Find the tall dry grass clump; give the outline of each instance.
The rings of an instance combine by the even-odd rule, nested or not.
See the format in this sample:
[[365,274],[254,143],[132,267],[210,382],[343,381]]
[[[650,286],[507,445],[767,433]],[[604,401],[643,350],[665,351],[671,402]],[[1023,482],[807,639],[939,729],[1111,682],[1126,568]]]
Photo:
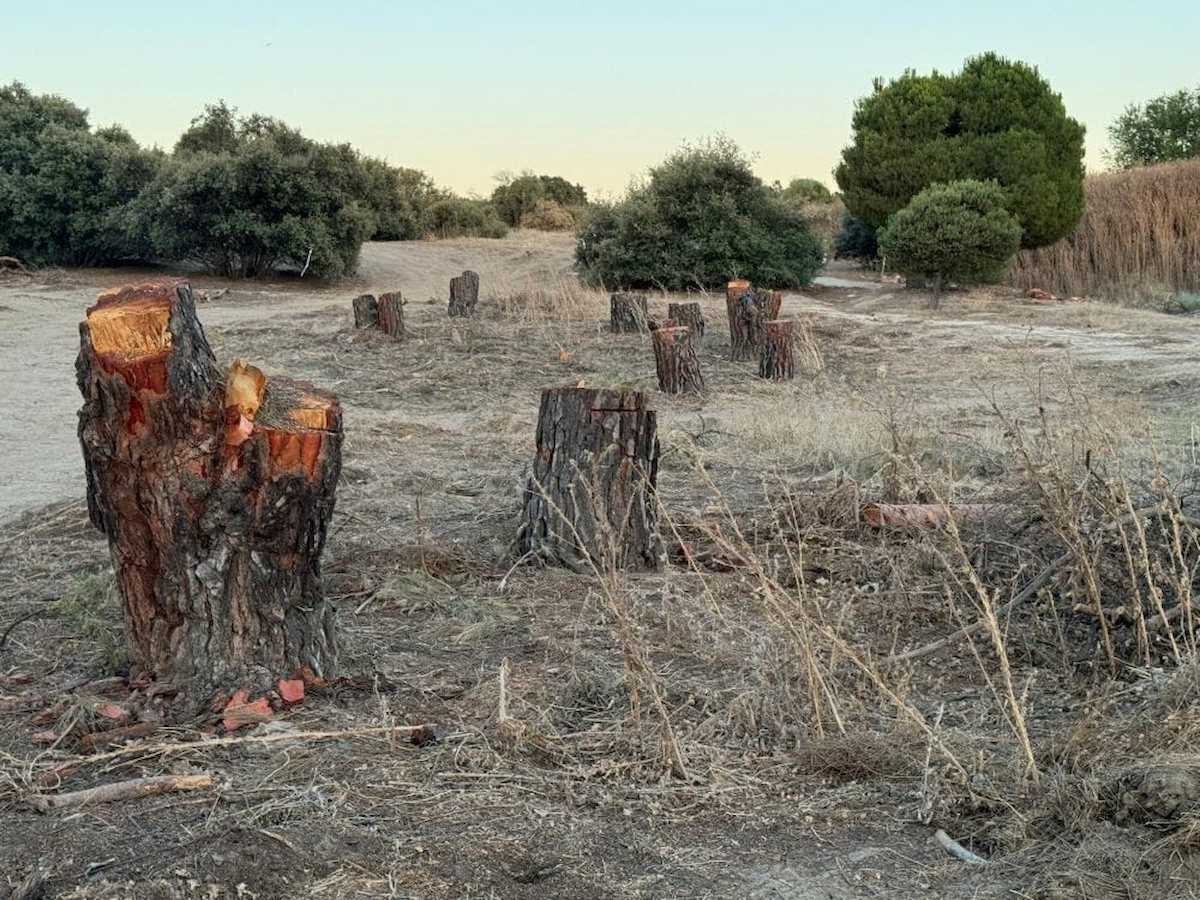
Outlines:
[[1021,288],[1041,288],[1064,294],[1143,303],[1179,292],[1200,290],[1200,159],[1090,176],[1086,182],[1086,212],[1074,234],[1050,246],[1020,253],[1013,270],[1014,283]]

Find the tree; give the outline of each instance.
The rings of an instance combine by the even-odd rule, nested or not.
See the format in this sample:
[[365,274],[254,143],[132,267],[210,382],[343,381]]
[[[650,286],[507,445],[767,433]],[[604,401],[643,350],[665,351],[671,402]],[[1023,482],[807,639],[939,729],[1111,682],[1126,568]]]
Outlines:
[[1006,267],[1020,247],[1021,224],[1006,208],[1006,194],[997,184],[965,180],[931,186],[915,196],[908,206],[895,214],[878,234],[879,246],[893,268],[907,275],[917,275],[930,281],[933,289],[932,306],[937,307],[943,280],[988,282],[1002,277]]
[[815,179],[809,178],[796,178],[780,191],[782,198],[793,204],[816,203],[826,204],[833,202],[834,196],[825,185]]
[[1112,146],[1109,157],[1118,168],[1126,168],[1200,157],[1200,86],[1194,91],[1182,90],[1155,98],[1142,105],[1129,105],[1108,129]]
[[674,290],[719,287],[735,276],[777,288],[807,285],[822,263],[823,251],[799,211],[775,195],[755,174],[737,145],[720,137],[695,147],[685,146],[651,171],[645,184],[634,187],[620,203],[598,205],[589,212],[577,240],[576,257],[586,280],[614,287],[661,287]]
[[994,180],[1003,190],[1006,208],[1016,216],[1022,227],[1022,246],[1035,247],[1051,243],[1073,232],[1083,212],[1083,126],[1067,115],[1062,100],[1033,67],[988,53],[968,60],[960,73],[920,75],[910,71],[887,84],[877,79],[873,93],[857,103],[853,119],[853,139],[835,173],[849,213],[878,228],[928,185],[964,179]]
[[567,209],[584,206],[587,202],[587,194],[583,187],[558,176],[538,175],[527,171],[516,177],[506,174],[499,176],[501,182],[493,192],[491,201],[501,219],[507,224],[514,227],[520,225],[522,218],[533,212],[540,204],[549,201]]

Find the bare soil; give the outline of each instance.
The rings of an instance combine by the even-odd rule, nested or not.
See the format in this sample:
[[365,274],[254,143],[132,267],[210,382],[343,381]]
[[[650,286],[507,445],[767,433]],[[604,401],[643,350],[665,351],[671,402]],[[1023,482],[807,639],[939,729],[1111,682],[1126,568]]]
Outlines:
[[[1177,486],[1192,478],[1200,321],[1093,304],[1042,305],[1001,289],[950,294],[935,313],[923,297],[842,266],[784,301],[783,316],[805,319],[820,357],[790,384],[761,383],[752,364],[729,363],[723,296],[699,296],[711,328],[699,353],[709,391],[702,399],[655,396],[664,450],[659,492],[676,564],[661,573],[590,577],[514,563],[513,539],[542,387],[581,383],[655,389],[649,338],[607,333],[607,298],[576,285],[569,237],[520,232],[505,240],[368,244],[357,280],[330,285],[192,280],[198,289],[226,292],[199,309],[219,359],[243,358],[336,391],[345,407],[344,475],[325,563],[326,591],[339,602],[345,679],[319,691],[235,745],[194,748],[210,723],[160,732],[108,755],[83,755],[78,735],[97,728],[96,704],[124,690],[98,679],[127,674],[105,541],[88,528],[75,432],[77,324],[100,288],[150,275],[146,271],[69,271],[0,281],[0,702],[0,796],[5,822],[0,882],[35,884],[23,897],[659,897],[1200,896],[1194,838],[1162,842],[1192,826],[1122,819],[1112,780],[1140,760],[1196,758],[1200,680],[1160,643],[1113,678],[1102,664],[1095,618],[1073,612],[1068,582],[1003,621],[1041,777],[1022,773],[993,645],[960,641],[900,669],[852,665],[947,636],[975,611],[947,600],[960,585],[939,560],[953,549],[927,536],[874,534],[857,520],[857,500],[1008,502],[1019,474],[1010,442],[1014,428],[1057,418],[1101,423],[1137,478],[1156,466]],[[69,812],[33,813],[25,797],[161,772],[214,774],[218,789]],[[971,563],[1001,600],[1060,552],[1025,526],[963,536]],[[403,290],[411,338],[401,343],[353,331],[349,301],[358,293]],[[482,274],[479,318],[447,319],[448,280],[468,267]],[[954,860],[930,838],[939,826],[992,861],[986,869]],[[432,723],[437,739],[416,744],[377,731],[385,725]],[[669,740],[683,751],[689,777],[673,776],[662,761]],[[625,667],[631,650],[649,658],[653,675],[639,682]],[[621,643],[614,620],[633,620],[636,646]],[[662,317],[669,297],[654,295],[650,314]],[[1145,738],[1167,720],[1171,737]],[[864,673],[885,670],[886,690]]]

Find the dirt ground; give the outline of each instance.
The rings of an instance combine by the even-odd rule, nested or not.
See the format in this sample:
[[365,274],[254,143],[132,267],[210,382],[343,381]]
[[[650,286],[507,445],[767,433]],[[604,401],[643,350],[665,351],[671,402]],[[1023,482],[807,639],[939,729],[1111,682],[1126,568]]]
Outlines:
[[[1077,608],[1079,585],[1067,576],[1001,621],[1000,643],[960,639],[902,666],[874,662],[949,635],[977,615],[967,569],[1002,603],[1073,540],[1046,515],[958,536],[875,533],[858,519],[859,500],[1008,504],[1054,470],[1013,445],[1020,434],[1061,429],[1066,453],[1107,485],[1163,478],[1183,497],[1194,474],[1200,320],[1095,304],[1041,304],[999,289],[949,294],[937,312],[921,296],[842,265],[784,301],[783,314],[808,323],[800,376],[792,383],[763,383],[750,364],[729,362],[723,296],[699,297],[710,327],[699,352],[709,391],[700,399],[658,395],[648,338],[607,332],[607,298],[575,283],[569,237],[520,232],[509,238],[367,245],[357,280],[330,285],[192,280],[215,297],[198,309],[215,352],[335,390],[345,407],[344,473],[325,561],[326,593],[339,604],[344,679],[228,746],[197,746],[195,729],[168,729],[107,754],[82,755],[77,743],[126,671],[106,543],[88,527],[75,425],[79,400],[72,369],[82,314],[100,289],[153,274],[127,270],[52,272],[0,281],[0,639],[0,799],[6,820],[0,870],[19,897],[756,897],[1199,897],[1200,769],[1165,823],[1122,814],[1139,764],[1197,759],[1200,687],[1189,601],[1175,596],[1189,628],[1146,633],[1113,617],[1112,634]],[[513,543],[541,388],[576,383],[632,386],[653,394],[664,453],[658,488],[673,565],[663,572],[599,579],[514,563]],[[65,812],[31,812],[28,796],[161,772],[213,774],[216,789]],[[411,336],[401,343],[353,332],[349,301],[358,293],[402,289]],[[448,280],[467,267],[481,273],[481,316],[468,322],[445,317]],[[991,861],[982,867],[954,859],[931,838],[940,827]],[[433,723],[438,739],[416,745],[387,733],[387,725]],[[663,748],[674,744],[688,762],[686,779],[663,768]],[[625,665],[631,651],[648,657],[652,673],[638,682]],[[620,615],[635,621],[633,649],[612,625]],[[1102,640],[1122,658],[1115,674],[1103,665]],[[1122,590],[1096,562],[1107,602]],[[512,721],[499,722],[501,670]],[[1176,570],[1195,561],[1183,538]],[[663,315],[668,297],[651,296],[651,314]],[[1022,731],[1034,764],[1022,763]]]

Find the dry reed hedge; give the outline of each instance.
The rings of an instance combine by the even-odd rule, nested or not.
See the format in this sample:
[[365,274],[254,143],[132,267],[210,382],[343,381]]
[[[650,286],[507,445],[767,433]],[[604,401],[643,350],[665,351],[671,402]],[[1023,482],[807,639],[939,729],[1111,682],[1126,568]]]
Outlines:
[[1200,159],[1089,176],[1086,183],[1086,212],[1074,234],[1046,248],[1021,252],[1013,269],[1013,283],[1024,289],[1036,287],[1062,294],[1131,301],[1171,292],[1200,290]]

